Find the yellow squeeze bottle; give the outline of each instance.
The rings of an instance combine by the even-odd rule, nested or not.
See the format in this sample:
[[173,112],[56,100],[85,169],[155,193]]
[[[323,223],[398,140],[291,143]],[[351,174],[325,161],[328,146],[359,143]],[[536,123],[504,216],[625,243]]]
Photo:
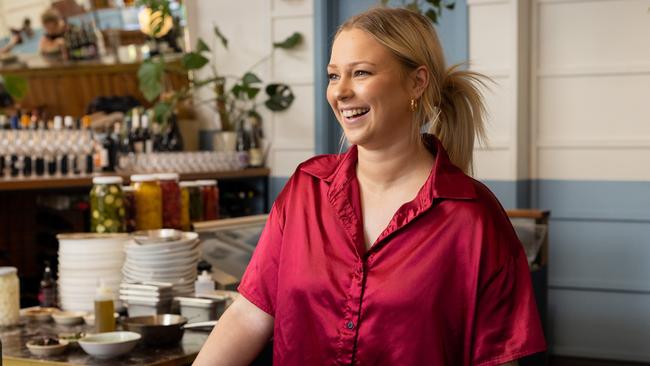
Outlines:
[[95,315],[95,324],[96,332],[98,333],[115,331],[114,305],[113,300],[113,294],[111,289],[105,286],[103,280],[100,280],[100,285],[97,290],[94,303]]

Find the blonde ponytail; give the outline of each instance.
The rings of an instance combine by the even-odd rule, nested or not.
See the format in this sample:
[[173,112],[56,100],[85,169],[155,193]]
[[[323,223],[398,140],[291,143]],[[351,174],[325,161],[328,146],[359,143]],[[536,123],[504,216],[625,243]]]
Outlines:
[[486,77],[478,73],[459,69],[460,65],[456,65],[448,70],[443,82],[440,103],[438,107],[440,109],[439,118],[433,120],[428,131],[438,137],[448,154],[451,161],[457,166],[467,173],[472,173],[473,154],[475,139],[484,140],[485,136],[484,118],[486,113],[483,98],[478,86],[485,86]]

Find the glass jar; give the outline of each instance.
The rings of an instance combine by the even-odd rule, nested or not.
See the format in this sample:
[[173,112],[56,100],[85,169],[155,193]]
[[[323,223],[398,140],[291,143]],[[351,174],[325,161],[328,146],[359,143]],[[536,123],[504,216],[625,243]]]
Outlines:
[[125,213],[122,189],[121,190],[122,178],[114,176],[93,177],[93,187],[90,192],[91,232],[104,233],[112,233],[125,232],[126,228],[125,223]]
[[161,189],[158,183],[155,175],[132,175],[131,181],[135,189],[136,230],[153,230],[162,228],[162,196]]
[[201,180],[196,182],[200,187],[202,196],[203,206],[203,220],[215,220],[219,218],[219,198],[217,184],[217,180]]
[[135,191],[134,187],[130,186],[122,186],[123,198],[124,202],[126,230],[128,232],[132,232],[136,230],[136,212],[135,195]]
[[17,269],[14,267],[0,267],[0,294],[2,294],[0,297],[0,326],[9,326],[18,324],[19,320],[20,301],[19,284],[19,280],[17,276]]
[[181,226],[182,230],[187,231],[191,230],[190,211],[190,187],[192,184],[192,182],[180,182],[179,185],[181,193],[181,209],[180,214]]
[[203,200],[200,186],[195,182],[185,182],[188,190],[189,196],[189,214],[190,222],[198,222],[203,220]]
[[181,191],[178,183],[179,175],[174,173],[157,174],[162,196],[162,222],[163,228],[181,229]]

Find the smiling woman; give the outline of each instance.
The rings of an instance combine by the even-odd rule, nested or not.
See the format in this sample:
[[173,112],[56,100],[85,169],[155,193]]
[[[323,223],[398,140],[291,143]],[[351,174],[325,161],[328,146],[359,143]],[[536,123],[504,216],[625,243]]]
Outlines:
[[[273,335],[274,365],[469,365],[490,366],[516,364],[517,359],[546,349],[535,304],[525,254],[501,205],[487,188],[463,173],[470,170],[474,137],[483,131],[482,99],[475,84],[480,76],[453,68],[447,70],[433,27],[425,17],[407,10],[378,8],[363,13],[344,23],[336,34],[328,67],[329,82],[327,98],[352,147],[345,154],[317,156],[301,164],[277,199],[239,289],[242,296],[226,311],[196,360],[196,365],[246,365]],[[420,135],[421,128],[428,123],[431,134]]]

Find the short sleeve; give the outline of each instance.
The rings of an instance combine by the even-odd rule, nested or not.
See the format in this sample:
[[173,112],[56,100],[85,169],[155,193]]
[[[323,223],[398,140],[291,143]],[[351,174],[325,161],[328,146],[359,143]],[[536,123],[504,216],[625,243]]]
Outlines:
[[491,242],[485,244],[485,254],[481,261],[477,299],[473,343],[473,365],[482,366],[500,365],[545,350],[546,345],[534,297],[528,265],[523,249],[508,219],[503,212],[503,217],[499,217],[500,223],[485,239]]
[[276,306],[276,299],[278,279],[278,266],[281,248],[282,238],[282,225],[277,205],[273,205],[255,250],[244,274],[240,284],[238,290],[244,297],[259,308],[274,317]]

